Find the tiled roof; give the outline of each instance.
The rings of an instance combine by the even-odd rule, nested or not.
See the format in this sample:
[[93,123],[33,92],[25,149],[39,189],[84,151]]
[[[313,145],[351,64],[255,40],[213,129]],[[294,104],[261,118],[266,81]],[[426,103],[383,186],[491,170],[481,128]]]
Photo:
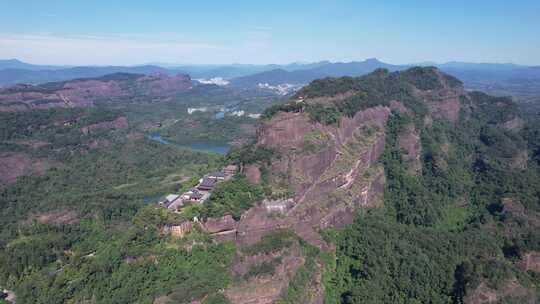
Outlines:
[[212,177],[225,177],[225,173],[224,173],[220,171],[218,172],[213,172],[208,174],[207,176]]
[[215,179],[204,177],[202,181],[199,186],[202,187],[213,187],[216,183],[217,181]]
[[178,198],[180,196],[175,194],[174,194],[170,194],[166,196],[166,201],[171,202],[172,202]]

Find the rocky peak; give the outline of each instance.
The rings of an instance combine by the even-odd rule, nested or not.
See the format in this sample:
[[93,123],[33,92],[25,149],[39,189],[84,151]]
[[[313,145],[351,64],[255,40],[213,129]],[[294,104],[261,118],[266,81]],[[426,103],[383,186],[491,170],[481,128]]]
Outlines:
[[[460,123],[461,115],[472,115],[477,98],[465,91],[461,82],[433,67],[418,67],[391,73],[382,68],[362,77],[327,78],[315,81],[303,89],[286,104],[271,109],[267,112],[257,132],[257,144],[271,148],[280,156],[272,160],[270,165],[260,164],[248,166],[250,173],[257,172],[257,177],[252,181],[268,183],[275,193],[285,194],[294,201],[292,208],[286,212],[287,218],[296,223],[302,223],[302,231],[296,233],[313,236],[304,229],[307,225],[315,230],[351,223],[355,208],[375,208],[381,204],[385,181],[384,169],[379,161],[386,144],[386,124],[389,118],[396,113],[412,117],[411,121],[398,135],[397,141],[410,175],[418,175],[422,169],[422,148],[420,134],[423,127],[430,127],[433,121],[440,120],[456,124]],[[270,172],[263,179],[260,172]],[[491,99],[490,106],[497,106]],[[512,128],[514,122],[506,124]],[[431,123],[422,126],[427,120]]]

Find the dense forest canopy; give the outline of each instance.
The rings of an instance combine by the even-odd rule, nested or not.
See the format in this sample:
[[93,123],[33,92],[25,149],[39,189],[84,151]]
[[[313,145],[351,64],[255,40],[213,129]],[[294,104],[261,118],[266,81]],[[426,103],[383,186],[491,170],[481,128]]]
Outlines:
[[[379,106],[391,108],[393,101],[399,101],[403,108],[393,108],[384,127],[385,150],[376,164],[383,166],[385,181],[382,207],[359,211],[353,224],[341,230],[329,229],[320,232],[331,249],[326,251],[316,248],[288,229],[274,231],[253,245],[240,247],[231,242],[218,242],[198,228],[180,239],[164,233],[164,227],[198,217],[202,219],[231,215],[237,222],[244,213],[264,199],[281,199],[266,182],[274,160],[285,157],[273,149],[251,142],[253,134],[237,126],[253,122],[247,118],[232,117],[222,120],[211,120],[211,114],[186,115],[184,106],[172,105],[168,108],[150,110],[143,105],[29,111],[22,113],[0,113],[0,154],[7,158],[17,153],[52,164],[50,168],[39,174],[22,177],[0,188],[0,287],[15,291],[18,303],[160,303],[230,303],[224,292],[227,288],[276,273],[289,253],[303,262],[291,277],[279,303],[309,303],[311,291],[324,293],[324,303],[475,303],[472,298],[481,287],[496,295],[499,303],[528,303],[540,294],[540,275],[532,269],[524,269],[521,263],[525,257],[540,250],[540,122],[520,119],[518,106],[508,98],[463,91],[459,81],[432,68],[415,68],[393,74],[382,69],[363,77],[329,78],[315,81],[297,93],[289,102],[267,108],[262,119],[267,122],[280,112],[305,113],[312,123],[328,128],[338,127],[343,118],[354,117],[359,111]],[[207,204],[189,206],[180,215],[153,205],[162,195],[188,189],[203,175],[230,163],[237,164],[241,168],[255,164],[261,165],[261,183],[253,184],[241,173],[217,185]],[[156,130],[168,138],[183,142],[193,139],[230,140],[246,137],[242,146],[233,148],[226,157],[167,146],[148,140],[145,135]],[[446,100],[429,100],[435,95],[458,101],[460,110],[455,120],[435,116],[432,104]],[[112,121],[125,116],[132,126],[84,133],[80,130],[86,126]],[[264,254],[272,257],[248,268],[242,276],[234,276],[231,270],[234,264]],[[418,159],[407,159],[402,142],[405,135],[417,136],[419,148]],[[161,116],[162,127],[140,128],[143,123]],[[178,121],[172,114],[176,111],[185,113]]]

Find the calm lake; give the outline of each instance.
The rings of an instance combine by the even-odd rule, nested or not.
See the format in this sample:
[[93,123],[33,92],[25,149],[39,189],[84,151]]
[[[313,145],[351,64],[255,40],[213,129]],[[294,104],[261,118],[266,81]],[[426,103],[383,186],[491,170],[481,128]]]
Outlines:
[[163,144],[169,144],[174,145],[181,148],[191,149],[191,150],[203,152],[216,153],[224,155],[230,150],[230,145],[225,143],[221,143],[205,141],[194,142],[190,144],[180,144],[172,142],[162,138],[159,134],[151,134],[146,137],[152,140],[156,141]]

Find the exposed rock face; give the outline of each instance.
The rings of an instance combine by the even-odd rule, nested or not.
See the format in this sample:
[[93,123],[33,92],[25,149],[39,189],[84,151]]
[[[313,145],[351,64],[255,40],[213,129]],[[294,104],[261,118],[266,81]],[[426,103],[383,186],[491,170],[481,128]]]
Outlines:
[[532,271],[538,273],[540,273],[540,252],[536,251],[532,251],[523,255],[523,256],[520,262],[518,263],[519,267],[525,271]]
[[501,202],[503,206],[503,212],[512,214],[514,216],[524,216],[525,214],[525,209],[523,205],[517,199],[509,197],[504,197]]
[[429,104],[430,110],[435,118],[444,118],[450,121],[456,123],[459,118],[459,113],[461,108],[461,104],[457,98],[458,97],[454,97],[448,99],[436,101]]
[[55,165],[54,163],[45,159],[38,159],[32,158],[28,155],[21,153],[10,153],[6,154],[0,154],[0,184],[10,184],[15,182],[18,177],[26,175],[42,175],[47,170]]
[[237,225],[235,221],[231,215],[226,215],[220,218],[210,218],[206,220],[203,224],[203,228],[208,232],[212,234],[226,231],[235,230]]
[[18,85],[0,90],[0,112],[11,112],[60,107],[66,108],[91,106],[97,101],[111,101],[127,99],[137,99],[143,96],[151,99],[160,98],[167,98],[179,93],[187,91],[192,88],[191,80],[188,75],[181,74],[174,76],[169,76],[164,74],[148,75],[128,74],[118,73],[97,78],[81,79],[35,86],[29,85]]
[[80,219],[79,219],[78,215],[75,211],[67,210],[57,210],[37,215],[37,220],[41,223],[47,224],[62,225],[66,225],[78,223]]
[[219,218],[209,218],[201,224],[202,229],[210,234],[219,241],[236,241],[237,237],[237,228],[238,224],[231,215],[226,215]]
[[258,242],[261,238],[263,236],[274,230],[288,226],[287,221],[283,218],[270,217],[265,208],[261,206],[257,206],[248,210],[248,211],[243,214],[237,226],[237,236],[236,240],[239,245],[250,245]]
[[178,225],[170,226],[165,227],[165,232],[170,234],[175,237],[183,237],[193,229],[193,224],[191,221],[187,221]]
[[291,208],[294,203],[294,200],[290,198],[291,199],[265,200],[260,204],[265,207],[267,212],[271,213],[284,214]]
[[420,137],[418,133],[415,128],[414,124],[410,124],[405,126],[405,130],[399,135],[398,140],[399,148],[405,153],[402,153],[402,159],[408,166],[409,173],[415,175],[419,173],[422,168],[421,161],[421,148]]
[[507,281],[500,289],[493,289],[483,282],[475,289],[466,296],[463,303],[470,304],[484,304],[507,303],[511,301],[515,303],[532,304],[537,303],[537,298],[534,292],[522,286],[516,279]]
[[528,158],[528,152],[525,150],[521,150],[516,153],[510,160],[508,166],[512,169],[519,169],[523,170],[527,168]]
[[[280,154],[268,164],[250,165],[243,170],[252,183],[260,183],[261,166],[265,169],[264,179],[272,189],[274,197],[287,198],[291,200],[265,201],[244,213],[236,226],[236,242],[239,248],[257,243],[265,235],[278,229],[288,228],[305,241],[323,250],[335,249],[324,241],[319,233],[321,229],[342,227],[353,222],[355,212],[360,208],[374,208],[381,205],[385,186],[385,172],[379,161],[385,147],[387,121],[391,115],[410,114],[415,122],[400,128],[397,135],[397,144],[402,152],[401,156],[411,174],[419,174],[422,169],[422,154],[420,118],[424,118],[424,127],[430,128],[440,123],[450,125],[477,118],[475,114],[483,109],[481,103],[472,93],[467,93],[459,84],[436,72],[434,83],[419,81],[424,88],[413,87],[411,95],[414,99],[403,99],[407,106],[397,100],[399,94],[393,95],[386,100],[366,101],[368,105],[381,104],[367,108],[365,104],[353,109],[362,108],[352,117],[341,117],[338,123],[325,125],[312,121],[307,113],[314,109],[309,106],[316,105],[316,109],[342,111],[337,103],[357,94],[351,91],[331,96],[311,98],[297,94],[306,107],[294,100],[283,109],[290,112],[280,112],[268,121],[263,121],[257,132],[258,145],[270,147]],[[505,303],[510,300],[516,303],[537,303],[536,295],[527,287],[512,278],[496,289],[483,281],[477,288],[469,290],[464,303]],[[237,285],[225,292],[233,303],[275,303],[277,294],[284,291],[278,281],[286,281],[286,277],[276,277]],[[437,170],[445,171],[451,168],[449,164],[455,148],[449,138],[442,138],[439,142],[441,149],[434,149],[434,163]],[[271,259],[272,255],[253,257],[244,257],[234,268],[235,273],[245,274],[249,266]],[[519,266],[526,270],[540,271],[540,253],[530,252],[525,255]],[[503,199],[504,213],[524,217],[524,208],[517,200]],[[315,295],[310,303],[323,303],[323,285],[319,274],[312,274]],[[493,123],[509,130],[518,130],[522,126],[520,120],[506,117]],[[527,158],[526,152],[519,155],[510,155],[504,160],[516,168],[524,168]],[[322,85],[315,88],[314,92],[320,95]],[[460,206],[466,205],[468,198],[464,197]],[[347,89],[355,85],[343,85]],[[291,261],[292,268],[297,266]],[[318,107],[322,104],[330,107]]]
[[123,129],[128,127],[128,121],[126,117],[121,116],[112,121],[107,121],[101,122],[83,127],[81,128],[81,132],[86,135],[96,131],[103,130],[119,129]]
[[522,118],[518,117],[514,117],[514,118],[507,121],[501,124],[501,128],[502,127],[507,130],[513,130],[517,131],[521,130],[524,126],[525,125],[525,121]]
[[255,184],[259,184],[261,180],[261,173],[259,167],[255,165],[249,165],[244,168],[243,172],[246,176],[249,182]]
[[305,262],[299,247],[294,245],[292,248],[283,251],[265,255],[247,256],[237,260],[233,268],[235,275],[240,276],[245,275],[250,267],[261,263],[270,261],[274,258],[279,257],[281,261],[274,271],[273,275],[265,275],[253,277],[239,283],[227,289],[224,293],[231,302],[237,304],[267,304],[276,303],[287,290],[289,283],[291,279],[297,271]]
[[[253,208],[243,215],[238,225],[237,241],[241,244],[251,244],[258,241],[262,236],[275,229],[284,227],[293,228],[298,235],[319,248],[329,249],[318,233],[319,228],[341,227],[353,221],[354,211],[358,208],[370,208],[378,206],[381,202],[385,179],[383,169],[377,162],[384,149],[385,140],[384,128],[391,111],[388,107],[377,106],[358,112],[353,118],[343,117],[337,125],[323,125],[312,122],[306,113],[279,113],[270,121],[263,124],[258,131],[258,143],[277,150],[281,157],[273,161],[270,170],[270,183],[276,187],[286,185],[293,194],[291,205],[282,217],[271,216],[271,212],[264,206]],[[313,138],[314,149],[305,150],[306,140]],[[249,171],[259,171],[250,167]]]
[[451,86],[448,82],[447,78],[441,74],[438,70],[434,70],[434,72],[437,76],[440,88],[429,90],[417,90],[416,95],[421,98],[428,107],[430,113],[433,118],[444,119],[454,123],[458,121],[462,109],[465,110],[461,102],[461,99],[466,98],[466,92],[462,86]]
[[310,122],[309,118],[301,113],[293,113],[281,112],[274,117],[271,122],[262,125],[257,132],[257,135],[259,139],[258,143],[267,146],[274,148],[280,151],[286,151],[301,145],[304,139],[304,135],[313,130],[316,127]]
[[390,103],[390,109],[399,113],[408,113],[409,111],[402,103],[396,100],[391,100]]

